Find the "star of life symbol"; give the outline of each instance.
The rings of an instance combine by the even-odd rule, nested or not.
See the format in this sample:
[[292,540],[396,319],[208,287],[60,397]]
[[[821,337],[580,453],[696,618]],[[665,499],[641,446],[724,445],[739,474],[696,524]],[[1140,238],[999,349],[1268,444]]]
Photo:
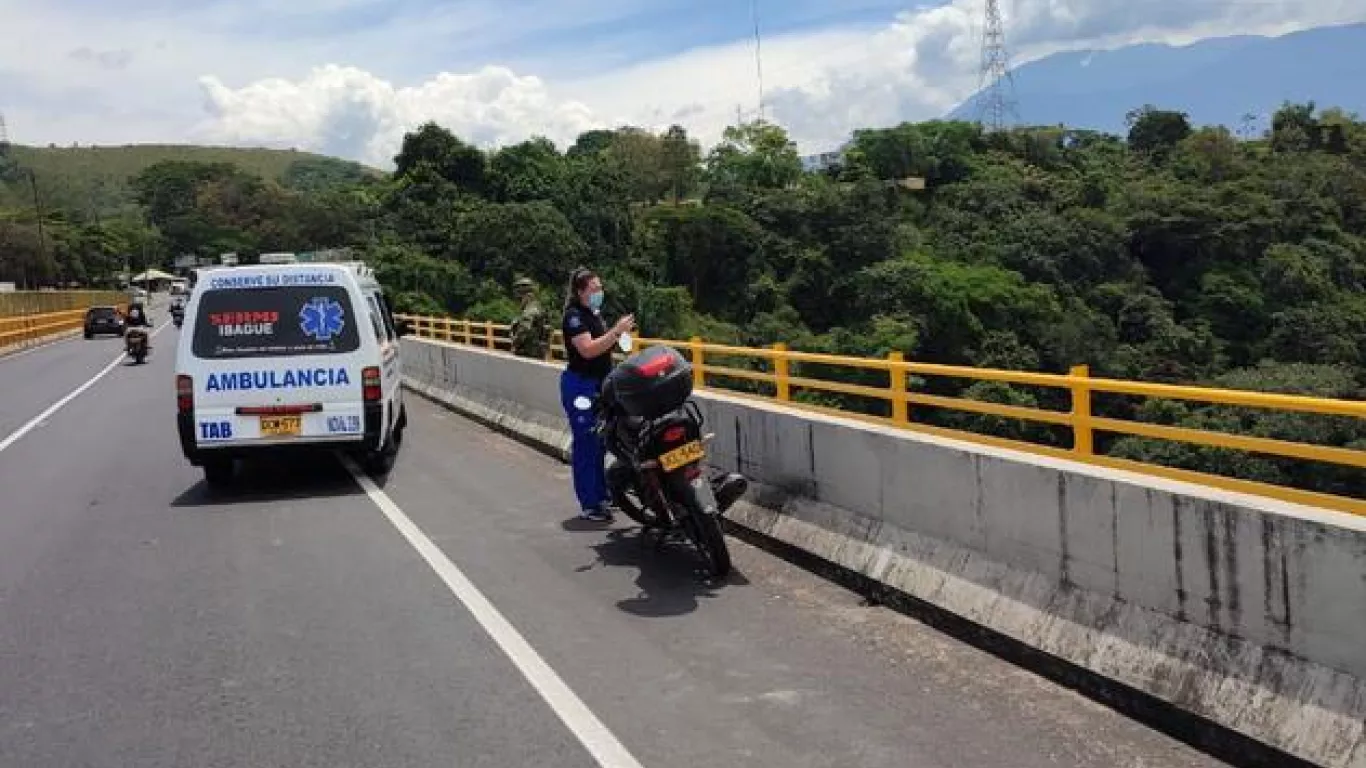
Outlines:
[[325,297],[315,297],[301,308],[299,313],[300,327],[303,333],[321,342],[328,342],[341,333],[345,325],[344,312],[340,303]]

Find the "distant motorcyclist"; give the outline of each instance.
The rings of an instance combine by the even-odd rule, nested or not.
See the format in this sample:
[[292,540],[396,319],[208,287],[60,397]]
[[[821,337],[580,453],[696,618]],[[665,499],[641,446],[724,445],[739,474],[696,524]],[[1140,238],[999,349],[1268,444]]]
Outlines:
[[151,327],[151,322],[143,306],[140,302],[134,302],[130,304],[126,317],[125,324],[128,328],[136,327]]

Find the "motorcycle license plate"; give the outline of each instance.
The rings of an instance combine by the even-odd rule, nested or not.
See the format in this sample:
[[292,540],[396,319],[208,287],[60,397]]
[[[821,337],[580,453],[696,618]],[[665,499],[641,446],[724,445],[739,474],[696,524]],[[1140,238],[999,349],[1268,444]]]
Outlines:
[[705,457],[705,452],[701,441],[694,441],[661,455],[659,461],[662,468],[665,472],[672,472],[688,464],[699,461]]
[[260,420],[260,432],[263,437],[296,436],[300,434],[302,417],[298,415],[284,415],[282,416],[262,416]]

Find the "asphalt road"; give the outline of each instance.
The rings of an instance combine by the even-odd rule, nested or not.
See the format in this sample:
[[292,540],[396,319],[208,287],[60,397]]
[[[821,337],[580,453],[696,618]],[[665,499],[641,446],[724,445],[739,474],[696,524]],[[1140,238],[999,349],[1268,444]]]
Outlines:
[[[331,458],[246,467],[239,491],[211,495],[178,453],[173,426],[173,327],[158,336],[147,366],[120,365],[0,452],[0,766],[127,766],[220,767],[593,766],[617,744],[647,768],[714,766],[957,768],[1195,768],[1220,763],[1058,687],[950,639],[732,540],[738,572],[726,586],[703,588],[687,551],[643,548],[631,528],[577,525],[565,467],[410,396],[411,428],[397,467],[382,489],[368,493]],[[0,362],[0,441],[106,367],[119,349],[113,342],[75,340]]]

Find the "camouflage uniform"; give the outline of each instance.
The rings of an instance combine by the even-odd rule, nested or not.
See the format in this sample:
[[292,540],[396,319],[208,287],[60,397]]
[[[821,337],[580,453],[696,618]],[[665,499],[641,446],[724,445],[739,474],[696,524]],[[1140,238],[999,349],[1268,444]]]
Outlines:
[[521,311],[511,325],[512,350],[518,356],[545,360],[549,356],[550,336],[544,311],[535,297],[535,286],[529,279],[519,279],[513,286],[522,303]]

